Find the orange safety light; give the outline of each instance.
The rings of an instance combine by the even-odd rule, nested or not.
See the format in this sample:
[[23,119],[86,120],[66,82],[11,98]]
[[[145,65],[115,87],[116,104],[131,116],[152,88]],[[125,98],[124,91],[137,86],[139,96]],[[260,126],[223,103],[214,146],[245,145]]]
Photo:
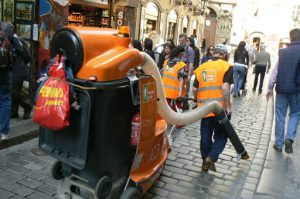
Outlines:
[[129,37],[130,35],[130,30],[129,26],[119,26],[118,29],[118,36],[121,37]]

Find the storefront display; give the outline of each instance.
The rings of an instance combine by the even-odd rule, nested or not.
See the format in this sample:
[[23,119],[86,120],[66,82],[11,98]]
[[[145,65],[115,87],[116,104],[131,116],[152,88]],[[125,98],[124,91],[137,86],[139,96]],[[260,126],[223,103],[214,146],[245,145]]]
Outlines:
[[33,3],[29,2],[16,2],[16,16],[15,14],[16,20],[27,20],[31,21],[33,17],[33,5],[34,7]]
[[2,1],[0,4],[0,19],[2,22]]
[[14,0],[3,0],[3,21],[6,22],[13,22],[14,16]]
[[69,7],[68,25],[73,26],[82,26],[103,27],[108,27],[109,25],[109,11],[108,9],[93,7],[88,6],[84,5],[72,4]]

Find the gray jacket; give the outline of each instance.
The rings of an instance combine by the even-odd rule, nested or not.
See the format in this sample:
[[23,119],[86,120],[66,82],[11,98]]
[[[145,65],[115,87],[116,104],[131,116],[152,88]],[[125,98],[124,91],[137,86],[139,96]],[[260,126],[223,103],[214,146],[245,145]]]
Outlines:
[[270,54],[264,50],[263,50],[261,51],[257,53],[256,53],[254,61],[254,64],[261,66],[268,66],[269,69],[271,67]]

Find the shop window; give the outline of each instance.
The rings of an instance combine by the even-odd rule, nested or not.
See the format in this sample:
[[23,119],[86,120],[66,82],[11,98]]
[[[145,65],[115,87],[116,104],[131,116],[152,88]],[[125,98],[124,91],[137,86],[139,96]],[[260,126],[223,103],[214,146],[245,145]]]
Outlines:
[[81,26],[100,27],[108,27],[109,25],[109,10],[107,9],[98,8],[86,6],[85,5],[71,4],[69,7],[68,25],[73,26]]

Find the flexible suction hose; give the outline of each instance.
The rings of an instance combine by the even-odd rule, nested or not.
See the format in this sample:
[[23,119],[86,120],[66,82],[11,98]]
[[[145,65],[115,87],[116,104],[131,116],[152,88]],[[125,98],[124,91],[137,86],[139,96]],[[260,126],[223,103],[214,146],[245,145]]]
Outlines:
[[183,113],[179,113],[175,112],[171,109],[167,103],[160,74],[157,66],[153,59],[147,54],[143,53],[145,60],[144,65],[142,66],[145,73],[145,74],[150,75],[154,78],[156,82],[157,94],[159,99],[158,104],[158,112],[161,117],[165,119],[167,123],[175,125],[187,125],[195,122],[199,120],[205,116],[206,115],[212,112],[217,114],[218,115],[222,112],[222,108],[218,102],[213,102],[209,103],[204,106],[199,107],[191,111]]
[[158,104],[158,112],[161,117],[166,120],[167,123],[175,125],[187,125],[195,122],[199,120],[208,114],[212,112],[216,114],[219,122],[224,128],[229,138],[238,154],[238,157],[245,160],[250,158],[242,143],[236,133],[228,118],[220,104],[218,102],[214,102],[208,103],[191,111],[183,113],[179,113],[175,112],[171,109],[167,103],[160,74],[157,66],[153,59],[147,54],[143,53],[145,60],[143,67],[145,74],[150,75],[155,79],[157,91],[158,99],[159,97]]

